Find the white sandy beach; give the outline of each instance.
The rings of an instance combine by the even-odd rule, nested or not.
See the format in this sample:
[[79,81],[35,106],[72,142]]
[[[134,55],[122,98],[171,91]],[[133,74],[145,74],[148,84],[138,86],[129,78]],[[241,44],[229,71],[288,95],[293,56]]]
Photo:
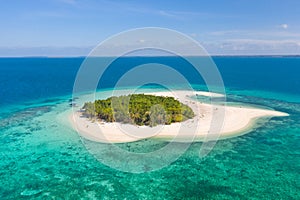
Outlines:
[[270,110],[257,108],[252,108],[237,106],[214,105],[200,102],[189,98],[192,96],[199,95],[211,97],[222,97],[222,95],[214,93],[204,92],[178,91],[172,92],[144,93],[161,96],[170,96],[174,97],[183,103],[191,107],[195,114],[195,118],[179,123],[174,123],[170,125],[160,125],[155,127],[141,126],[137,126],[129,124],[113,123],[109,123],[97,121],[92,121],[84,117],[82,117],[80,112],[76,109],[69,117],[72,125],[78,132],[81,136],[89,140],[106,143],[120,143],[131,142],[151,137],[170,141],[173,140],[180,142],[187,142],[222,139],[236,136],[244,134],[255,125],[255,120],[260,118],[283,117],[289,115],[286,113]]

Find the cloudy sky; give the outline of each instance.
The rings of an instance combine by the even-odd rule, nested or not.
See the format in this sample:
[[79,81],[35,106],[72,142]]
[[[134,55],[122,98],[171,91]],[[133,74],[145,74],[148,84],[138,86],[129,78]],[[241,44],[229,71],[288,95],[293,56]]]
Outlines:
[[129,29],[144,27],[162,27],[176,30],[190,36],[203,45],[210,54],[250,55],[285,54],[295,54],[300,55],[300,0],[294,0],[208,0],[183,1],[179,0],[168,1],[156,0],[55,0],[15,0],[7,1],[1,0],[0,13],[0,56],[83,56],[88,54],[92,48],[110,36]]

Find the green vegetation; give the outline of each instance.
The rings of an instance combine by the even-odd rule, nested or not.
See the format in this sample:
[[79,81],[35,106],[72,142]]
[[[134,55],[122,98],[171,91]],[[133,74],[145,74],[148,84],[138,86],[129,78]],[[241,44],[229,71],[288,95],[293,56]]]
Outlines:
[[84,104],[83,109],[84,115],[91,118],[98,118],[103,120],[107,122],[116,122],[137,124],[138,125],[155,126],[159,124],[170,124],[174,122],[180,122],[194,117],[194,113],[191,108],[183,104],[177,100],[172,97],[166,97],[150,95],[140,94],[134,94],[126,96],[112,97],[105,100],[97,100],[94,102],[88,102]]

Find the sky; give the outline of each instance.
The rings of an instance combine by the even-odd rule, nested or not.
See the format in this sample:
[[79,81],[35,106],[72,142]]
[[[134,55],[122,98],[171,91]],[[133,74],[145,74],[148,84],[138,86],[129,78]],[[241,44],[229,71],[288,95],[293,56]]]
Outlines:
[[300,55],[300,0],[192,0],[188,1],[178,0],[171,1],[167,0],[88,0],[0,0],[0,56],[85,56],[96,46],[101,42],[111,36],[130,29],[146,27],[161,27],[176,30],[191,37],[197,41],[212,55],[263,55],[274,54],[278,55],[295,54]]

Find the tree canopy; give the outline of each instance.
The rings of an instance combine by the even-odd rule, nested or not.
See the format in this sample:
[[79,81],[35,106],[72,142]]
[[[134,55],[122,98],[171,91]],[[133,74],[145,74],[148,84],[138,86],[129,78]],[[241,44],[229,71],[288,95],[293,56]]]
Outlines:
[[194,117],[194,113],[190,107],[180,102],[172,97],[167,97],[151,95],[139,94],[131,94],[131,95],[115,97],[116,96],[103,100],[97,100],[93,102],[86,102],[83,107],[83,113],[88,117],[101,119],[107,122],[116,122],[136,124],[138,125],[155,126],[161,124],[170,124],[176,122],[180,122]]

